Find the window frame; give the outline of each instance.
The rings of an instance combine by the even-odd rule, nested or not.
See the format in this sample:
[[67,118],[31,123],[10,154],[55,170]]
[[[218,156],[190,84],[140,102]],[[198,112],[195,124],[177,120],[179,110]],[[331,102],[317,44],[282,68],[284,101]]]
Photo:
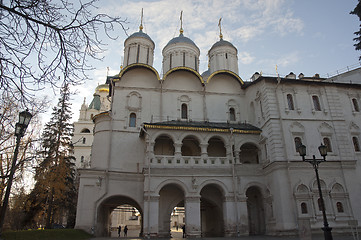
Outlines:
[[322,109],[320,99],[318,95],[312,95],[312,99],[313,107],[314,111],[322,111]]
[[129,115],[129,122],[128,126],[131,127],[136,127],[137,122],[136,117],[137,119],[137,116],[135,112],[131,112]]

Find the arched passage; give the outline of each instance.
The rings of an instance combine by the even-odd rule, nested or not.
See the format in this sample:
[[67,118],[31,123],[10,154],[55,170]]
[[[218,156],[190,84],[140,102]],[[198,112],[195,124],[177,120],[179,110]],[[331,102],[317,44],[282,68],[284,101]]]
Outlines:
[[139,204],[134,200],[128,197],[117,195],[118,196],[113,196],[106,199],[99,205],[97,212],[97,223],[95,231],[96,236],[105,236],[109,237],[113,236],[117,236],[117,226],[122,225],[122,231],[127,224],[128,230],[128,237],[139,237],[143,232],[143,215],[142,210]]
[[169,136],[165,135],[160,135],[162,136],[157,137],[155,141],[154,150],[154,154],[157,155],[164,155],[173,156],[174,154],[174,145],[173,141]]
[[239,155],[240,157],[240,161],[241,163],[250,164],[258,164],[259,162],[259,158],[258,154],[259,150],[258,150],[257,146],[251,143],[246,143],[241,146]]
[[171,237],[171,215],[176,207],[180,207],[180,208],[184,207],[184,197],[185,195],[183,190],[176,184],[170,184],[165,185],[160,191],[159,194],[160,197],[159,200],[159,208],[158,237]]
[[261,235],[265,234],[265,215],[263,197],[261,192],[259,188],[257,187],[253,186],[248,188],[246,192],[247,202],[248,219],[249,227],[249,235]]
[[223,209],[223,205],[224,195],[215,184],[209,184],[204,187],[201,191],[201,227],[202,237],[224,237],[224,224]]

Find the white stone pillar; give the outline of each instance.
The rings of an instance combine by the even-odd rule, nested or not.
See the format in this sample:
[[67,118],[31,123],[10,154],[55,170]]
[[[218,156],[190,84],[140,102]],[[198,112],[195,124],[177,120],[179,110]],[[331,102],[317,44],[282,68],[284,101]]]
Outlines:
[[208,143],[202,143],[200,144],[201,150],[201,156],[202,160],[208,160],[208,153],[207,151]]
[[181,157],[182,153],[181,152],[182,143],[180,142],[175,142],[174,145],[175,150],[174,155],[176,160],[179,159],[181,159],[182,155]]
[[223,209],[224,215],[225,237],[232,237],[237,236],[237,228],[236,209],[234,200],[234,196],[227,196],[224,198]]
[[187,237],[193,238],[197,237],[201,237],[201,218],[200,213],[201,215],[200,206],[200,196],[194,196],[190,197],[186,197],[185,200],[185,217],[186,233]]
[[238,197],[239,207],[239,229],[240,235],[244,235],[248,236],[249,234],[249,227],[248,218],[247,201],[247,197],[245,196],[240,196]]
[[148,200],[148,196],[144,196],[144,211],[143,216],[144,216],[143,220],[143,224],[144,234],[146,237],[148,234],[152,237],[156,237],[158,234],[158,230],[159,210],[159,196],[151,196]]

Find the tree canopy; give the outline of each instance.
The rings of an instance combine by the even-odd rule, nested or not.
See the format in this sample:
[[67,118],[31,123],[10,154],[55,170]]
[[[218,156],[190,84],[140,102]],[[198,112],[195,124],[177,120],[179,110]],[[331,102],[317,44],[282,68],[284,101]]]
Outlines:
[[119,17],[112,17],[102,13],[97,13],[96,0],[83,1],[55,0],[2,0],[0,4],[0,85],[1,94],[9,91],[13,93],[13,98],[25,102],[34,95],[36,91],[45,87],[56,86],[64,81],[71,84],[76,84],[87,78],[86,70],[93,69],[89,62],[92,59],[100,59],[99,54],[105,50],[104,37],[114,39],[118,38],[116,32],[119,27],[125,31],[126,20]]
[[[361,25],[360,23],[360,27],[359,31],[354,32],[354,33],[357,37],[356,36],[353,40],[357,43],[354,44],[356,50],[361,50]],[[354,9],[354,10],[349,13],[352,14],[357,15],[360,21],[361,21],[361,4],[360,0],[359,0],[357,5]],[[359,60],[361,60],[361,56],[360,55]]]

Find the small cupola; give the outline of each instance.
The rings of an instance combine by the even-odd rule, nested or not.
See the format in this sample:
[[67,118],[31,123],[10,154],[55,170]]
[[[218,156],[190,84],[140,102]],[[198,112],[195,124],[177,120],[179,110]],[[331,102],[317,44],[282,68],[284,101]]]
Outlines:
[[162,53],[163,57],[163,73],[167,72],[173,68],[180,67],[186,67],[196,70],[194,71],[199,71],[199,59],[200,51],[196,44],[189,38],[184,36],[183,32],[182,23],[182,12],[181,14],[181,24],[180,33],[178,37],[171,39],[163,49]]
[[221,19],[219,20],[220,36],[219,34],[220,40],[214,44],[208,52],[210,71],[212,73],[216,71],[223,70],[228,70],[238,74],[238,63],[237,50],[233,45],[233,44],[227,41],[223,40],[223,35],[221,29]]
[[124,56],[123,67],[136,63],[145,64],[152,66],[153,65],[155,45],[153,41],[147,34],[143,32],[143,8],[142,10],[141,23],[139,27],[139,31],[134,33],[125,40],[124,45]]

